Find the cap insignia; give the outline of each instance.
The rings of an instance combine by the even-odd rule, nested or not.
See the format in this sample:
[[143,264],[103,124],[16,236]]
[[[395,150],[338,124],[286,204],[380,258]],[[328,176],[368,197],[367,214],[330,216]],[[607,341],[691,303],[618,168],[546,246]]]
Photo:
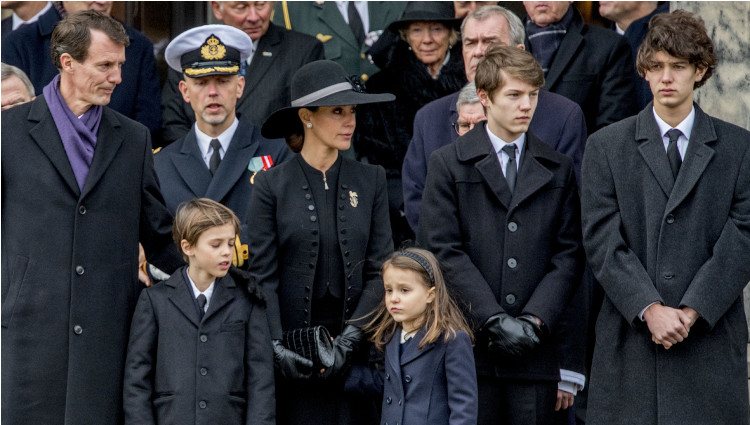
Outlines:
[[205,42],[203,46],[201,46],[201,55],[202,59],[207,60],[219,60],[223,59],[226,55],[226,48],[216,36],[212,34]]

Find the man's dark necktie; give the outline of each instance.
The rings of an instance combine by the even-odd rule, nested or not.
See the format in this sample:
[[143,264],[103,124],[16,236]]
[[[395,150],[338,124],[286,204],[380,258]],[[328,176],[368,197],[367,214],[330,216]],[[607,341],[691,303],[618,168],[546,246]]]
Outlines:
[[207,297],[203,294],[199,294],[196,299],[196,302],[199,308],[199,317],[202,321],[205,311],[204,311],[207,301]]
[[676,179],[681,166],[682,160],[677,145],[677,141],[681,134],[682,134],[680,130],[676,129],[671,129],[666,133],[669,140],[669,143],[667,149],[667,155],[670,167],[674,178]]
[[506,168],[505,177],[509,187],[511,193],[513,193],[515,187],[517,175],[516,148],[516,144],[508,144],[501,149],[509,156]]
[[363,46],[362,45],[365,39],[365,35],[363,23],[359,14],[355,6],[355,1],[348,1],[348,22],[351,29],[359,46]]
[[221,161],[220,153],[220,149],[221,145],[218,139],[211,139],[210,145],[213,150],[212,154],[209,161],[209,169],[212,174],[215,174],[218,168]]

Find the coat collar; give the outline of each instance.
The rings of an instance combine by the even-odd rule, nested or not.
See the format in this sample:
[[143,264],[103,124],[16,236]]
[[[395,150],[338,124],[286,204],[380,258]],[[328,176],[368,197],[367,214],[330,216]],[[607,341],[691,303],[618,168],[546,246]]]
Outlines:
[[199,321],[199,315],[193,295],[192,289],[186,276],[187,268],[182,268],[174,273],[174,277],[167,280],[163,283],[173,289],[168,296],[169,299],[188,320],[197,328],[210,317],[215,314],[232,300],[235,296],[236,285],[232,279],[226,276],[216,280],[213,295],[207,311],[204,315],[202,321]]
[[60,14],[54,5],[37,20],[40,35],[44,37],[51,35],[54,29],[58,23],[62,18]]
[[666,212],[671,211],[682,202],[695,185],[710,161],[714,153],[713,149],[710,145],[717,141],[715,130],[709,116],[702,111],[698,105],[694,104],[696,114],[692,132],[681,168],[676,180],[672,176],[660,132],[653,114],[653,101],[637,115],[635,134],[639,152],[663,191],[668,198]]
[[518,187],[515,194],[511,194],[506,182],[497,156],[486,132],[486,122],[482,122],[468,133],[456,141],[457,159],[462,162],[468,162],[475,161],[475,166],[493,193],[506,209],[511,210],[519,205],[530,196],[552,180],[553,174],[544,164],[549,163],[560,163],[560,159],[551,153],[551,148],[547,148],[542,141],[537,138],[531,133],[527,132],[526,143],[518,175]]
[[399,379],[401,367],[413,361],[434,348],[436,344],[435,342],[426,345],[420,350],[419,343],[426,334],[426,328],[420,329],[414,336],[412,342],[405,347],[404,352],[400,354],[400,339],[401,327],[398,326],[391,339],[386,346],[387,359],[390,363],[393,370],[398,371]]
[[240,110],[242,104],[250,99],[250,95],[266,76],[275,60],[281,55],[286,54],[281,49],[284,36],[283,30],[270,22],[268,30],[260,39],[252,60],[245,73],[245,84],[242,95],[238,101],[236,106],[236,110]]
[[332,31],[336,33],[341,40],[358,50],[361,48],[358,44],[351,29],[339,11],[335,2],[328,1],[321,4],[316,4],[318,20],[325,26],[329,27]]
[[[583,43],[584,39],[582,34],[585,28],[585,25],[579,12],[574,7],[573,14],[573,19],[556,53],[549,70],[545,79],[545,88],[549,89],[555,85],[561,77],[564,71],[572,60],[577,57],[577,53]],[[529,48],[527,40],[527,50]]]
[[82,198],[91,191],[102,177],[114,158],[123,141],[123,133],[118,130],[121,126],[120,121],[116,114],[107,107],[103,108],[103,114],[97,137],[97,143],[92,161],[91,167],[82,191],[78,188],[70,162],[65,151],[56,126],[50,112],[44,96],[39,95],[31,106],[28,117],[29,121],[39,123],[30,130],[31,136],[48,157],[72,191],[77,197]]

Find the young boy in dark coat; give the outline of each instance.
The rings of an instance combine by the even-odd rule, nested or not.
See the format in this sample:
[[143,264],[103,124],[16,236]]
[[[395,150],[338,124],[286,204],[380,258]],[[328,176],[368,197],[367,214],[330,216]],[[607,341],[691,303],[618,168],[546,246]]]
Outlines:
[[132,323],[124,381],[125,424],[275,424],[275,396],[272,352],[264,302],[257,287],[235,269],[230,270],[233,248],[239,228],[238,218],[226,207],[205,197],[185,202],[178,208],[173,229],[173,237],[189,265],[176,271],[167,281],[142,291]]

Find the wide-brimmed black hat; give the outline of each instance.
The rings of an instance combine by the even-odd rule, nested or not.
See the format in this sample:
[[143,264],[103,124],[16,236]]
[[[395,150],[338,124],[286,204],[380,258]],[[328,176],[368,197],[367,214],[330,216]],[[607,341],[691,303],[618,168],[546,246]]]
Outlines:
[[424,21],[434,21],[443,23],[449,27],[458,29],[462,20],[455,18],[455,12],[452,2],[442,1],[410,1],[407,4],[401,18],[391,23],[388,27],[389,30],[395,32],[413,22]]
[[396,98],[391,93],[373,94],[365,93],[358,81],[353,81],[346,73],[342,66],[335,62],[328,60],[320,60],[306,64],[294,73],[291,83],[291,106],[279,109],[271,114],[266,120],[261,129],[262,135],[267,138],[282,138],[289,132],[291,122],[298,119],[297,110],[303,107],[336,106],[365,104],[392,101]]

